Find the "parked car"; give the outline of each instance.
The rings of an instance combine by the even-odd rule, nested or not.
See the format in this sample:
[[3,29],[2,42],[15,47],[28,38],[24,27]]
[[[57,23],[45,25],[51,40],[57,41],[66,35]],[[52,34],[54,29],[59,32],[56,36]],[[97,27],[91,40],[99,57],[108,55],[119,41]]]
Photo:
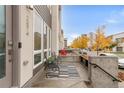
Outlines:
[[83,52],[87,53],[89,51],[86,49],[82,49],[82,54]]
[[118,64],[119,68],[124,68],[124,58],[121,58],[114,54],[108,53],[100,53],[99,56],[109,56],[118,57]]

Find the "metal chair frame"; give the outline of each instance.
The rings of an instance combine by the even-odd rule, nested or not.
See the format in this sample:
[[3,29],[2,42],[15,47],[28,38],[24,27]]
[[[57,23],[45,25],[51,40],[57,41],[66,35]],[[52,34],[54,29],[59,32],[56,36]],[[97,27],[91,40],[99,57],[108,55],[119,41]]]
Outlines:
[[[54,62],[50,63],[48,61],[47,57],[44,58],[46,58],[45,67],[46,75],[47,79],[50,73],[51,75],[53,73],[53,75],[52,75],[49,76],[55,77],[59,77],[60,71],[60,69],[58,63],[58,57],[55,56],[55,58]],[[56,75],[54,75],[55,71],[56,73],[58,70],[58,74]],[[53,55],[53,57],[54,57],[54,56]]]

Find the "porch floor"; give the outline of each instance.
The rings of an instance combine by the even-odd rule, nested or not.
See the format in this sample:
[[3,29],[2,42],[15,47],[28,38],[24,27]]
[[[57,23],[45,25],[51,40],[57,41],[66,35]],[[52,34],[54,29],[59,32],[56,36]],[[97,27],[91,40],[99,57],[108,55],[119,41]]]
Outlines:
[[85,88],[89,87],[86,82],[88,81],[88,73],[86,67],[82,65],[78,62],[62,62],[59,64],[60,68],[60,73],[59,77],[46,78],[45,74],[44,77],[45,78],[41,78],[32,83],[32,87],[39,88]]

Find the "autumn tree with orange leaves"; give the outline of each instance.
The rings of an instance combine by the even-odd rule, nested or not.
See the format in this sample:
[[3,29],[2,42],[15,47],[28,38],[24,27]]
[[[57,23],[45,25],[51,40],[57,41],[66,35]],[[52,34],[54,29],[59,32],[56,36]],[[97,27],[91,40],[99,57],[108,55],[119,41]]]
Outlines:
[[[92,49],[90,49],[96,51],[103,50],[110,50],[117,45],[116,43],[112,41],[112,37],[106,37],[104,31],[105,26],[103,26],[99,27],[96,31],[96,38],[94,40],[95,43],[92,45]],[[86,36],[88,35],[82,35],[74,39],[71,45],[71,48],[83,48],[81,49],[86,48],[88,47],[88,42],[90,39]]]
[[83,48],[81,49],[86,48],[87,48],[88,44],[87,44],[89,40],[89,39],[86,35],[82,35],[74,39],[71,45],[72,48]]
[[100,50],[104,50],[112,48],[111,47],[114,43],[113,41],[112,43],[112,38],[110,37],[106,37],[103,30],[100,28],[98,28],[96,32],[96,37],[95,42],[93,46],[93,50],[99,51]]

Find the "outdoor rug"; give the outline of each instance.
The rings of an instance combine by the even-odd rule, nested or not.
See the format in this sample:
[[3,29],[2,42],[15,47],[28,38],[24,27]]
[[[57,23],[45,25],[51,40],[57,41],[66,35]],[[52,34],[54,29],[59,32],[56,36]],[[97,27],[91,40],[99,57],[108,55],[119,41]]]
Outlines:
[[[77,78],[78,77],[79,78],[80,77],[78,72],[75,66],[70,64],[61,64],[60,65],[59,64],[60,70],[58,78]],[[49,73],[48,77],[49,76],[48,78],[54,78],[53,74],[55,73]]]

